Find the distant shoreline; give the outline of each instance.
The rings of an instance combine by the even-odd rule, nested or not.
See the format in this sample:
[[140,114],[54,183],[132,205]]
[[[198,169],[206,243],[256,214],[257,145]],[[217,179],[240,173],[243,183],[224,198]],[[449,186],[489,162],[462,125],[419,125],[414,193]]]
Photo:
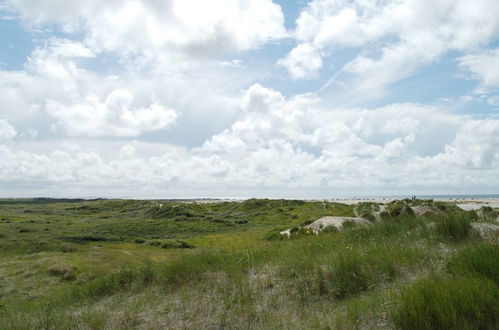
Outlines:
[[[123,198],[62,198],[40,197],[24,198],[0,198],[0,204],[44,203],[69,203],[88,202],[102,200],[139,200],[150,201],[173,202],[198,203],[236,202],[240,202],[253,198],[219,198],[215,197],[211,198]],[[416,199],[424,199],[470,205],[488,205],[499,209],[499,194],[478,194],[476,195],[416,195]],[[394,200],[400,200],[410,198],[413,196],[401,195],[395,195],[393,196],[377,196],[345,197],[315,198],[255,198],[258,199],[275,199],[314,201],[319,201],[336,202],[346,204],[355,204],[363,202],[388,203]]]

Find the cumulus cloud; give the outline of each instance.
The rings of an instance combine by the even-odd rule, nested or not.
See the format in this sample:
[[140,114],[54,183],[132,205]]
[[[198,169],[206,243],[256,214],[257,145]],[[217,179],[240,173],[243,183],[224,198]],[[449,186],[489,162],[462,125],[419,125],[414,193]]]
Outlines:
[[163,129],[174,123],[177,117],[177,113],[173,110],[164,107],[158,104],[153,104],[147,108],[140,108],[136,109],[132,108],[133,95],[127,90],[116,90],[108,94],[104,102],[102,102],[95,97],[88,97],[85,103],[68,106],[52,101],[48,101],[46,107],[48,114],[54,118],[56,122],[64,131],[68,136],[138,136],[145,132],[153,131]]
[[[51,134],[66,134],[72,136],[136,136],[149,132],[167,129],[178,119],[186,121],[205,120],[212,117],[213,113],[230,115],[231,104],[240,101],[231,99],[230,91],[238,88],[251,74],[239,78],[230,72],[235,68],[219,69],[218,64],[204,65],[196,70],[157,65],[153,70],[138,70],[133,66],[118,66],[116,74],[88,70],[88,61],[94,61],[96,54],[83,44],[65,39],[52,38],[34,50],[29,56],[23,70],[17,71],[0,71],[0,92],[2,116],[14,123],[21,123],[29,129],[36,128],[42,135],[47,134],[54,123],[57,130]],[[204,135],[218,129],[224,120],[197,130],[196,134]]]
[[384,192],[384,187],[405,191],[423,189],[472,189],[493,190],[499,167],[499,120],[477,119],[450,113],[443,109],[412,104],[397,104],[373,109],[351,108],[326,108],[317,100],[305,96],[286,98],[277,91],[256,84],[241,94],[240,100],[243,105],[250,95],[253,101],[251,110],[245,111],[230,127],[209,139],[200,148],[181,148],[161,143],[102,141],[99,147],[77,141],[67,144],[49,147],[14,145],[0,147],[0,180],[22,185],[26,181],[38,183],[47,187],[63,187],[68,184],[79,191],[91,191],[91,187],[102,187],[101,191],[115,196],[114,187],[120,187],[120,196],[128,194],[150,197],[159,194],[178,197],[180,192],[186,196],[248,196],[253,193],[262,196],[296,196],[301,197],[334,195],[344,191],[378,194]]
[[282,66],[288,69],[289,73],[293,79],[299,79],[312,78],[316,76],[318,71],[323,65],[322,57],[319,50],[308,43],[303,43],[293,48],[287,57],[278,61],[278,65]]
[[85,44],[98,51],[110,51],[124,53],[155,55],[166,54],[172,57],[203,57],[230,50],[243,50],[257,47],[269,41],[281,38],[285,35],[284,18],[281,8],[270,0],[236,1],[230,0],[202,1],[192,0],[146,1],[129,0],[123,1],[113,1],[80,0],[68,2],[59,1],[9,0],[7,2],[13,10],[21,12],[25,19],[38,24],[49,23],[58,23],[68,32],[84,32]]
[[[298,44],[279,64],[286,68],[294,79],[313,77],[322,67],[322,58],[335,55],[335,51],[344,47],[363,50],[345,66],[345,70],[359,76],[357,93],[370,91],[377,97],[385,85],[408,76],[420,66],[434,61],[450,50],[469,51],[485,45],[495,37],[499,29],[499,2],[492,0],[465,1],[444,0],[432,1],[428,0],[374,1],[312,0],[296,21],[297,26],[294,34]],[[307,60],[303,54],[308,54]]]

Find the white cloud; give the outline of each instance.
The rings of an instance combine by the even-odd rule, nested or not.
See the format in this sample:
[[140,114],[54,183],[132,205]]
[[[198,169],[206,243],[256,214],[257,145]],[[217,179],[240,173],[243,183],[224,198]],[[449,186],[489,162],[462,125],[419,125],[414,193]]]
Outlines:
[[493,50],[489,50],[479,54],[468,55],[458,58],[459,64],[462,67],[467,69],[473,73],[473,78],[480,80],[482,87],[487,88],[499,88],[499,49],[495,49]]
[[265,88],[258,84],[255,84],[248,88],[248,90],[244,94],[242,102],[242,108],[248,111],[253,112],[262,112],[264,113],[272,110],[277,107],[281,107],[283,102],[284,102],[284,98],[281,93],[275,91],[267,88]]
[[285,35],[284,18],[281,8],[270,0],[222,0],[208,1],[186,0],[156,1],[140,1],[136,0],[116,1],[79,0],[67,2],[61,1],[9,0],[8,4],[16,11],[20,11],[27,20],[36,24],[51,23],[60,23],[66,31],[84,32],[85,44],[96,50],[135,54],[164,55],[171,57],[203,57],[231,50],[243,50],[253,48],[272,40],[281,38]]
[[68,136],[89,136],[93,137],[104,136],[138,136],[145,132],[158,130],[166,128],[175,122],[178,115],[175,111],[164,107],[158,104],[153,104],[146,108],[132,108],[133,96],[128,90],[115,90],[108,94],[104,102],[92,96],[87,98],[85,103],[68,106],[52,101],[48,101],[46,107],[48,114],[54,118],[58,126],[60,126]]
[[254,86],[241,94],[241,102],[254,92],[260,97],[258,104],[264,111],[255,108],[244,112],[229,128],[211,138],[200,148],[180,148],[162,143],[154,144],[138,141],[102,141],[98,144],[83,140],[71,140],[66,143],[36,142],[29,144],[17,142],[0,150],[0,181],[8,182],[15,188],[29,182],[34,188],[38,185],[63,195],[94,191],[98,187],[101,195],[139,197],[170,196],[289,196],[302,197],[335,195],[345,191],[378,194],[390,189],[400,192],[431,191],[442,188],[447,193],[453,189],[491,191],[497,188],[496,178],[499,173],[499,120],[476,119],[449,113],[441,109],[410,104],[398,104],[372,109],[339,109],[325,108],[316,100],[305,97],[285,98],[276,91],[260,86]]
[[[1,111],[3,117],[15,124],[19,124],[27,129],[37,129],[42,136],[47,135],[54,123],[59,129],[54,133],[75,136],[134,136],[171,127],[177,118],[185,125],[183,129],[191,129],[191,125],[197,125],[196,121],[207,121],[215,115],[228,117],[196,129],[192,136],[197,134],[208,135],[220,129],[230,118],[234,104],[241,101],[232,99],[230,91],[236,92],[247,79],[253,79],[253,74],[237,75],[232,71],[242,69],[231,67],[221,69],[217,63],[210,63],[188,69],[173,67],[166,63],[159,63],[152,69],[140,70],[133,66],[118,66],[116,75],[96,72],[86,69],[88,61],[98,60],[90,49],[77,42],[62,39],[51,39],[31,53],[23,71],[0,71],[0,96],[2,100]],[[193,143],[187,139],[185,143]]]
[[321,55],[319,50],[313,47],[309,43],[304,43],[294,47],[287,57],[278,61],[278,65],[282,66],[288,70],[290,74],[293,79],[297,79],[314,78],[316,75],[318,70],[322,67],[323,63]]
[[[346,47],[362,49],[359,55],[345,66],[345,70],[358,76],[355,82],[355,94],[365,94],[372,93],[374,98],[382,95],[384,87],[388,84],[408,76],[422,65],[432,62],[450,50],[469,51],[485,45],[494,38],[499,30],[499,2],[492,0],[465,1],[443,0],[361,1],[325,0],[315,0],[310,2],[297,20],[295,35],[298,45],[283,59],[279,61],[295,79],[313,77],[321,68],[321,58],[335,55],[335,51]],[[313,60],[303,60],[304,48]]]
[[[313,0],[299,17],[294,35],[298,43],[278,65],[287,68],[294,79],[313,79],[340,49],[359,53],[338,71],[351,80],[341,97],[328,104],[315,93],[290,96],[274,88],[264,87],[262,81],[286,85],[282,90],[292,95],[304,85],[283,82],[265,70],[268,53],[258,52],[258,60],[234,52],[256,48],[285,36],[281,8],[269,0],[165,1],[112,0],[108,1],[9,0],[8,4],[36,26],[58,24],[80,41],[51,38],[31,53],[23,69],[16,71],[0,71],[0,184],[4,188],[0,194],[20,194],[73,196],[92,195],[131,197],[174,197],[255,195],[281,197],[308,197],[360,192],[374,194],[390,189],[399,192],[420,189],[429,192],[444,189],[483,192],[497,191],[496,179],[499,175],[499,121],[492,116],[475,117],[453,114],[450,107],[462,101],[457,95],[448,103],[449,109],[420,104],[401,103],[365,108],[348,106],[344,99],[357,100],[381,95],[388,84],[412,74],[422,65],[436,60],[451,49],[464,53],[458,63],[480,81],[482,90],[496,89],[497,52],[482,50],[497,33],[499,5],[494,1],[407,0],[385,1]],[[482,103],[498,104],[495,95],[472,95],[468,101],[480,98]]]
[[5,120],[0,119],[0,143],[9,141],[17,135],[17,131]]

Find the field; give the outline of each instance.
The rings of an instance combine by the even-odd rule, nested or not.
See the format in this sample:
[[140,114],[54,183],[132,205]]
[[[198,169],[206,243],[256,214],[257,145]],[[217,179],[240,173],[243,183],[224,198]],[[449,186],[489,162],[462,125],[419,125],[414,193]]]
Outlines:
[[[344,205],[339,203],[252,199],[241,202],[211,202],[201,203],[166,201],[13,199],[0,201],[0,329],[206,329],[303,329],[307,328],[328,329],[496,329],[499,322],[499,252],[496,210],[485,207],[478,211],[464,211],[449,203],[415,200],[394,202],[384,206],[374,203]],[[344,225],[341,230],[325,230],[317,236],[302,227],[323,216],[363,217],[371,222],[369,226]],[[278,232],[293,227],[290,239]]]

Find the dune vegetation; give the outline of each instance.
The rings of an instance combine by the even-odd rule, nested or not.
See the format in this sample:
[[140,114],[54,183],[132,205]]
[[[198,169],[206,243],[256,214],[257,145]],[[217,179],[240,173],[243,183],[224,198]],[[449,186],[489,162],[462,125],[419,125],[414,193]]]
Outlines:
[[[480,234],[477,225],[497,226],[497,210],[487,208],[477,211],[464,211],[449,203],[404,200],[382,205],[375,203],[348,205],[323,201],[264,200],[192,202],[165,201],[12,199],[0,201],[0,329],[177,329],[181,328],[246,329],[374,329],[495,329],[499,323],[499,251],[497,230],[486,236]],[[341,230],[326,228],[316,236],[305,226],[324,216],[361,217],[369,220],[369,226],[359,226],[352,222],[345,222]],[[279,233],[291,228],[289,237]]]

